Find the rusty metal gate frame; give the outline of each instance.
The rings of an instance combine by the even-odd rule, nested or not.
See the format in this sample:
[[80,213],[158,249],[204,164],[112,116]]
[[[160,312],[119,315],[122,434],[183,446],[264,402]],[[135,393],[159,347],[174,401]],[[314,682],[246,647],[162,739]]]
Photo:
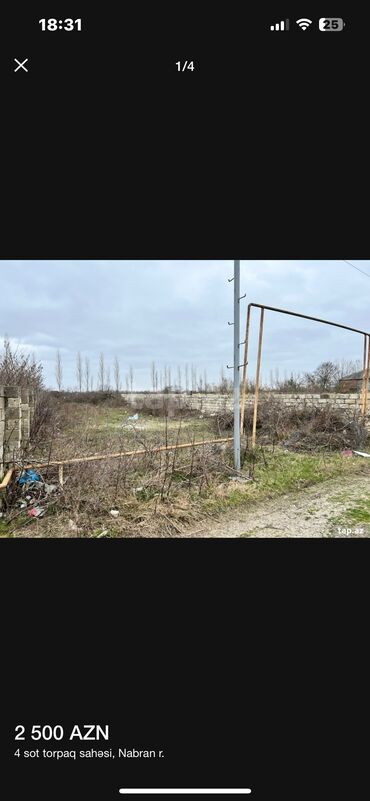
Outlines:
[[248,349],[250,329],[251,308],[260,308],[260,316],[257,359],[252,434],[252,447],[254,448],[256,444],[256,433],[259,393],[261,360],[262,352],[264,317],[265,311],[270,311],[304,319],[347,330],[356,333],[361,334],[364,338],[363,361],[363,372],[361,396],[362,404],[362,414],[366,416],[368,396],[368,388],[370,368],[370,333],[352,327],[307,315],[265,305],[256,303],[250,303],[247,308],[245,340],[243,344],[245,345],[244,351],[241,402],[241,433],[244,433],[245,406],[246,394],[248,354]]

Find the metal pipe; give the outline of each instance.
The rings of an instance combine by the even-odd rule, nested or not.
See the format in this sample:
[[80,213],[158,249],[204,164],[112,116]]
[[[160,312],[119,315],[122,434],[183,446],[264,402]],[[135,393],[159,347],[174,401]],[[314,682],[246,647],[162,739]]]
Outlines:
[[262,347],[263,330],[264,318],[264,308],[261,306],[260,321],[259,329],[258,352],[257,360],[256,379],[255,393],[254,406],[253,421],[252,438],[252,448],[255,448],[256,442],[257,411],[258,411],[259,384]]
[[14,468],[10,468],[6,473],[0,484],[0,490],[5,489],[6,489],[9,483],[13,473]]
[[361,396],[361,411],[364,415],[365,403],[365,397],[366,375],[367,352],[367,335],[364,338],[364,344],[363,367],[362,375]]
[[367,340],[367,352],[366,375],[366,379],[364,399],[364,415],[366,415],[367,409],[367,398],[369,390],[369,384],[370,362],[370,337],[368,337]]
[[239,356],[240,330],[240,260],[234,260],[234,363],[234,453],[234,469],[240,472],[240,378],[239,365],[240,361]]
[[365,334],[364,337],[364,343],[363,362],[363,375],[366,368],[366,364],[367,342],[367,338]]
[[241,412],[241,435],[244,431],[245,408],[246,388],[247,367],[248,359],[248,347],[249,339],[250,319],[250,315],[251,311],[249,305],[247,309],[245,342],[244,343],[244,362],[242,380]]
[[248,306],[263,309],[288,315],[291,316],[298,317],[312,321],[318,322],[332,326],[358,333],[368,336],[369,332],[364,331],[341,324],[336,323],[326,320],[299,313],[289,311],[284,309],[272,307],[261,304],[256,303],[252,303]]
[[226,443],[233,441],[233,437],[219,439],[205,440],[188,443],[184,443],[158,447],[125,452],[116,452],[108,454],[103,454],[84,457],[78,457],[64,460],[50,461],[45,463],[29,464],[15,469],[22,470],[34,468],[43,469],[54,466],[85,463],[92,461],[101,461],[109,459],[133,456],[151,455],[151,454],[164,451],[170,451],[180,449],[184,449],[212,444]]

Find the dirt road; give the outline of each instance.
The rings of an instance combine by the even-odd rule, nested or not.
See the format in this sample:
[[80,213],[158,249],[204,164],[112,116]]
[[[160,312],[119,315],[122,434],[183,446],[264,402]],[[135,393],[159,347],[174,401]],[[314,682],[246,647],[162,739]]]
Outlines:
[[210,522],[191,536],[216,537],[333,537],[359,538],[370,537],[370,476],[361,474],[332,479],[298,492],[285,495],[276,499],[254,504],[247,509],[240,509],[231,513],[226,513],[214,524]]

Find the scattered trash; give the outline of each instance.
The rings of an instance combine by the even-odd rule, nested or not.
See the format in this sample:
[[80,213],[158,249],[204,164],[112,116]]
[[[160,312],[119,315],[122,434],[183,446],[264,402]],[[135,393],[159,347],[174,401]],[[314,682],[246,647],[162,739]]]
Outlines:
[[23,471],[18,479],[19,486],[30,482],[38,482],[42,481],[40,475],[34,470],[32,469],[28,469]]
[[108,535],[108,531],[109,530],[105,529],[98,535],[97,534],[97,538],[101,538],[106,536]]
[[342,449],[341,455],[347,457],[351,457],[353,454],[352,450],[350,449],[344,449],[343,451]]
[[131,416],[130,415],[127,419],[130,421],[137,421],[139,418],[139,416],[137,412],[135,415]]
[[110,514],[113,518],[117,518],[119,515],[119,510],[117,509],[112,509],[110,510]]
[[369,458],[370,458],[370,454],[363,452],[357,451],[353,451],[353,453],[362,457]]
[[230,476],[229,479],[231,481],[241,482],[248,481],[252,481],[254,480],[250,477],[246,476],[241,476],[236,475],[238,476]]
[[54,484],[48,484],[44,483],[43,486],[44,492],[45,490],[46,495],[48,495],[54,492],[58,489],[58,485]]
[[80,533],[81,531],[81,530],[77,525],[71,518],[68,522],[68,527],[72,532],[76,533]]
[[22,471],[17,483],[19,487],[19,494],[16,503],[20,513],[26,514],[30,517],[41,518],[48,512],[48,506],[52,500],[52,495],[59,490],[59,485],[45,482],[40,474],[36,471],[30,468]]
[[29,509],[27,512],[28,515],[34,517],[41,517],[44,515],[45,511],[42,507],[39,506]]
[[143,491],[144,487],[140,486],[142,487],[139,487],[133,488],[133,491],[134,493]]

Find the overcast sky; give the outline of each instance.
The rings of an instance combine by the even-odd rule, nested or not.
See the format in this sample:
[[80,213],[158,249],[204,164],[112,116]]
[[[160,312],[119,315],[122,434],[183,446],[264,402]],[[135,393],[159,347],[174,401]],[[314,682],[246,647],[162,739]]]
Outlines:
[[[63,365],[63,385],[71,389],[76,386],[75,364],[77,351],[89,359],[96,386],[99,353],[103,352],[112,374],[113,357],[118,356],[123,380],[131,364],[134,371],[134,389],[150,389],[150,364],[154,359],[159,372],[171,364],[173,384],[178,365],[195,364],[200,373],[206,369],[208,382],[218,380],[221,366],[232,363],[233,328],[226,324],[233,319],[233,284],[226,280],[233,274],[233,261],[207,261],[144,261],[0,261],[0,333],[42,361],[46,386],[55,387],[55,353],[60,348]],[[241,302],[242,340],[244,336],[246,302],[263,303],[328,319],[362,329],[369,328],[370,279],[342,261],[242,261],[241,265],[241,294],[247,293],[246,299]],[[280,376],[313,370],[321,361],[362,358],[363,343],[358,335],[314,323],[266,312],[265,321],[262,375],[267,382],[271,370],[279,368]],[[248,369],[250,375],[255,369],[259,310],[253,310],[251,351]],[[370,276],[370,260],[352,262]]]

